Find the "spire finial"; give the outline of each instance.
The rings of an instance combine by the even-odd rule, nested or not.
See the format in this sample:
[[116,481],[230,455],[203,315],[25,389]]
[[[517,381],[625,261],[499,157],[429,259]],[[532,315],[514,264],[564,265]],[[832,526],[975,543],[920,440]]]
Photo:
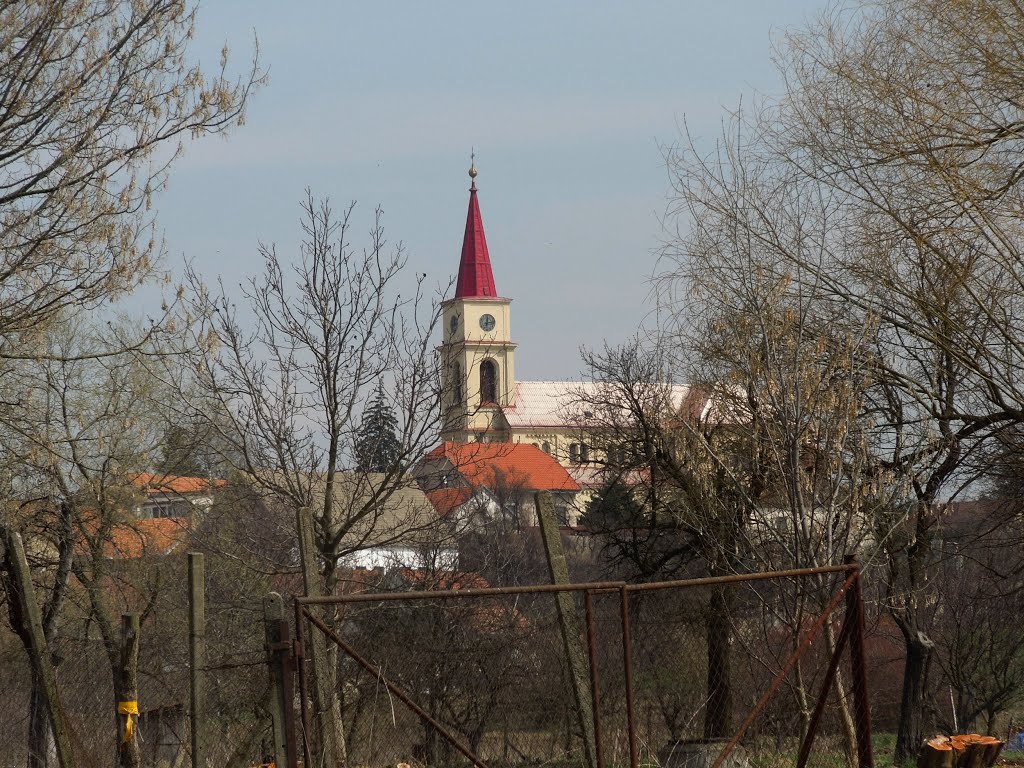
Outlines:
[[470,190],[465,232],[456,287],[455,298],[486,297],[497,297],[477,194],[475,179],[477,174],[474,149],[471,153],[471,165],[469,172],[472,182]]

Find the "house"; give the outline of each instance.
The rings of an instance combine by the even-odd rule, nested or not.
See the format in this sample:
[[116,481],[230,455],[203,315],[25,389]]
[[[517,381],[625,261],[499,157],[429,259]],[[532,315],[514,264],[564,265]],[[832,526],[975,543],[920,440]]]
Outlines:
[[157,473],[138,473],[131,478],[132,484],[144,497],[136,509],[138,519],[185,518],[196,512],[210,507],[214,499],[214,492],[225,485],[225,480],[212,480],[198,477],[180,476]]
[[[135,500],[130,519],[113,525],[103,546],[103,557],[116,560],[131,560],[147,555],[166,556],[176,551],[188,542],[202,513],[212,506],[216,493],[225,487],[225,481],[194,477],[169,475],[158,473],[138,473],[129,478]],[[84,525],[91,525],[88,516]],[[101,524],[97,517],[95,525]]]
[[[384,473],[341,471],[334,474],[332,495],[334,536],[339,537],[333,548],[338,554],[338,565],[343,568],[368,570],[423,567],[425,563],[443,562],[454,568],[457,555],[430,502],[412,477],[396,478]],[[314,510],[324,510],[327,484],[324,473],[305,473],[290,480],[304,485],[310,497],[310,507]],[[268,518],[279,520],[293,532],[296,511],[292,500],[269,495],[260,502],[266,506]]]
[[517,526],[533,526],[537,524],[533,496],[536,491],[549,491],[553,495],[556,513],[562,526],[575,526],[577,512],[575,500],[581,486],[555,458],[534,445],[522,442],[492,443],[468,442],[446,442],[429,453],[415,470],[416,477],[427,498],[441,517],[457,528],[500,520],[511,521]]
[[367,511],[359,520],[354,521],[341,542],[343,552],[340,564],[348,568],[377,569],[415,569],[429,566],[449,569],[457,567],[458,559],[457,551],[443,526],[439,525],[434,508],[421,488],[412,480],[394,487],[386,476],[380,473],[339,473],[336,477],[335,499],[340,509]]

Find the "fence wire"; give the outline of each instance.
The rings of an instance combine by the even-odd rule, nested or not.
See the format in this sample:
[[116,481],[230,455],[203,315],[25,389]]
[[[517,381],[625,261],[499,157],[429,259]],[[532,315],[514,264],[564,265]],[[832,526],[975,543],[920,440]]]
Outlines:
[[[400,688],[488,766],[587,766],[586,723],[581,722],[576,697],[583,694],[585,718],[591,719],[592,675],[596,677],[598,734],[604,766],[629,766],[630,750],[620,593],[608,590],[592,594],[595,657],[581,688],[574,683],[554,593],[501,595],[456,599],[388,600],[308,607],[310,611],[331,625],[356,652],[376,666],[373,675],[338,651],[338,690],[350,765],[390,765],[401,763],[441,766],[468,764],[441,733],[392,695],[384,681]],[[846,574],[825,574],[814,583],[800,579],[629,592],[634,731],[640,764],[676,768],[711,765],[768,691],[840,587]],[[842,624],[842,602],[757,715],[753,716],[727,766],[794,766],[809,727]],[[817,735],[807,766],[854,765],[856,738],[847,662],[844,658],[815,726]],[[579,626],[586,627],[583,592],[569,593]],[[586,637],[577,638],[585,651]]]
[[[309,607],[380,670],[371,675],[337,650],[337,692],[349,766],[459,766],[469,762],[389,691],[384,680],[399,686],[489,766],[588,766],[588,757],[555,594],[543,593],[457,599],[380,601]],[[629,592],[636,744],[641,765],[674,768],[711,765],[723,743],[735,734],[842,581],[834,574],[817,580],[787,579],[732,585],[723,591],[709,586]],[[232,572],[210,568],[207,587],[206,709],[201,713],[209,765],[246,768],[270,761],[272,753],[268,674],[262,626],[262,598],[270,584],[251,583],[242,590]],[[189,760],[187,606],[183,589],[165,589],[142,622],[139,731],[146,766],[186,766]],[[118,737],[110,654],[85,605],[70,606],[53,647],[61,704],[70,726],[76,759],[83,768],[112,765]],[[743,735],[735,766],[794,766],[841,625],[841,607]],[[592,594],[597,704],[603,767],[630,765],[620,594],[615,590]],[[32,672],[20,638],[7,631],[0,638],[0,766],[27,766]],[[809,766],[849,766],[852,735],[849,668],[844,658],[840,677],[827,699]],[[579,625],[585,666],[584,699],[592,697],[583,593],[568,595]],[[164,584],[181,584],[184,574],[167,572]],[[891,678],[896,665],[876,673]]]

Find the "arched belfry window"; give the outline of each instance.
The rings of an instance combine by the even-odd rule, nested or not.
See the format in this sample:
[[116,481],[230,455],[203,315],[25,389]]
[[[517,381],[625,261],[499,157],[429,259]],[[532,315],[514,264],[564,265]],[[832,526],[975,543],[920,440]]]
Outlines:
[[493,360],[484,360],[480,365],[480,397],[481,403],[497,403],[497,366]]
[[463,386],[461,366],[457,363],[453,363],[451,367],[452,383],[452,388],[454,404],[458,405],[463,402]]

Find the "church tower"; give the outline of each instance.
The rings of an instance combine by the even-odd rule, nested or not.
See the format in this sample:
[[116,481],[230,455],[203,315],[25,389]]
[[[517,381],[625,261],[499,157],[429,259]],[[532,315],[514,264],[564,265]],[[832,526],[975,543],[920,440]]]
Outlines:
[[443,427],[442,440],[458,442],[499,442],[511,440],[511,436],[501,408],[512,404],[515,393],[514,354],[516,346],[510,339],[510,299],[499,297],[496,290],[477,195],[475,162],[469,170],[471,182],[468,212],[455,295],[442,304],[443,341],[440,347]]

